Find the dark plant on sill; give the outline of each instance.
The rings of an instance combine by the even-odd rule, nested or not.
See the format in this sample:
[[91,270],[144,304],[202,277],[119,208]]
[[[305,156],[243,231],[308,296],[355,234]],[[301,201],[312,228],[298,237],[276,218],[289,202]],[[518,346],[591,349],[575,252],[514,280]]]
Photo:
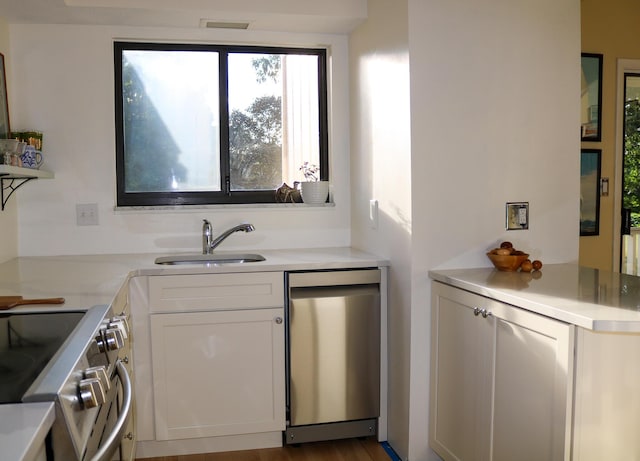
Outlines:
[[303,172],[305,179],[310,182],[314,182],[319,181],[319,175],[320,167],[314,164],[311,164],[307,161],[298,169]]

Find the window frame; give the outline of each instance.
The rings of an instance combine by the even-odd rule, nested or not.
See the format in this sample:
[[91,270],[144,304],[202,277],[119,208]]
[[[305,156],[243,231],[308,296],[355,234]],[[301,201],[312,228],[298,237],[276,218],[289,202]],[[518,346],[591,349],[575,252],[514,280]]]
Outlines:
[[[314,55],[318,56],[319,156],[320,180],[329,180],[329,161],[327,48],[282,47],[266,46],[146,42],[114,41],[115,111],[116,187],[116,207],[135,207],[172,206],[276,203],[274,190],[231,191],[229,184],[230,159],[229,148],[228,70],[228,54],[233,53],[298,54]],[[219,52],[219,73],[220,149],[220,181],[223,191],[173,192],[125,192],[124,108],[122,75],[123,71],[122,58],[125,50],[191,51]]]

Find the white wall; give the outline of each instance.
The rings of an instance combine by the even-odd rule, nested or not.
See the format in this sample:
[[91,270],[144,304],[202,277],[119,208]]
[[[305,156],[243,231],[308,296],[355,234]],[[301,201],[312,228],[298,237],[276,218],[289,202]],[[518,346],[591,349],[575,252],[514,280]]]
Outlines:
[[[13,59],[10,94],[13,128],[18,129],[37,129],[44,132],[45,168],[55,172],[55,179],[34,182],[17,191],[19,207],[20,256],[64,254],[200,251],[201,218],[209,218],[217,231],[241,222],[252,222],[257,230],[251,234],[235,234],[221,249],[241,249],[341,246],[350,245],[348,97],[347,37],[343,35],[318,35],[166,28],[146,28],[22,24],[10,26],[11,52]],[[218,207],[181,212],[115,212],[114,84],[112,43],[115,39],[129,39],[251,43],[330,47],[331,85],[330,164],[335,207],[317,208],[254,206]],[[99,207],[99,226],[76,226],[75,205],[96,202]]]
[[[415,227],[430,237],[413,241],[426,251],[427,267],[452,267],[489,265],[484,252],[500,239],[507,239],[545,263],[577,261],[579,225],[579,140],[575,133],[579,118],[580,23],[580,0],[527,0],[516,2],[506,0],[462,1],[435,0],[427,3],[411,0],[409,14],[412,81],[412,140],[413,176],[427,186],[413,189]],[[530,225],[528,231],[505,231],[505,202],[526,200],[530,205]]]
[[[399,279],[392,294],[390,344],[390,403],[392,408],[389,421],[401,424],[389,429],[390,441],[403,460],[418,461],[438,458],[427,448],[430,329],[430,269],[489,266],[486,251],[505,238],[546,263],[577,261],[579,233],[579,108],[580,0],[429,0],[409,0],[406,13],[404,3],[369,0],[369,20],[353,34],[350,48],[353,67],[352,90],[373,77],[364,75],[365,68],[394,69],[392,64],[401,62],[395,83],[377,86],[378,92],[367,96],[367,88],[353,95],[352,117],[353,175],[353,244],[395,259],[392,270]],[[410,195],[389,214],[395,216],[375,230],[369,228],[363,208],[372,195],[386,196],[396,193],[385,190],[381,194],[376,186],[393,187],[384,178],[397,170],[376,171],[373,165],[397,163],[401,175],[410,161],[411,174],[401,184],[411,186]],[[505,231],[505,202],[526,200],[530,205],[530,229],[525,231]],[[410,70],[410,130],[402,125],[407,115],[397,113],[403,106],[407,66]],[[371,168],[372,181],[356,180],[358,168]],[[401,24],[405,13],[409,65],[402,58],[406,46]],[[392,212],[410,207],[408,216]],[[404,158],[408,141],[411,153],[409,161]],[[409,255],[395,247],[404,248],[408,237]]]
[[[429,459],[424,439],[428,402],[429,301],[431,288],[424,274],[431,268],[490,266],[484,253],[505,238],[545,263],[577,262],[579,239],[579,138],[580,0],[485,0],[481,1],[409,0],[409,28],[411,65],[413,241],[413,279],[411,351],[411,429],[410,460]],[[525,201],[530,203],[530,225],[528,231],[505,231],[505,202]]]
[[[4,210],[0,210],[0,234],[3,238],[0,238],[0,263],[17,256],[18,252],[17,235],[18,235],[17,214],[17,210],[15,196],[12,196],[8,201]],[[11,61],[9,31],[9,25],[0,17],[0,52],[4,55],[5,67],[8,76],[11,68]],[[10,122],[13,121],[12,107],[10,107]],[[7,82],[8,91],[11,91],[11,82]]]
[[[411,192],[410,106],[407,1],[369,0],[369,20],[350,36],[352,123],[351,127],[352,215],[352,245],[386,256],[391,262],[389,277],[389,327],[392,334],[389,338],[389,411],[388,438],[390,443],[404,458],[409,444],[409,399],[411,292],[411,241],[412,237]],[[377,200],[379,209],[377,229],[372,229],[369,220],[369,200]]]

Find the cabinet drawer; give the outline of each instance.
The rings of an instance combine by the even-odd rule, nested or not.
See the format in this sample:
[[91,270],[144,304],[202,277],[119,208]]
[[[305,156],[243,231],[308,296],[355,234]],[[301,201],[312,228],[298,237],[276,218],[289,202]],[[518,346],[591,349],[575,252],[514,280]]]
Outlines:
[[280,307],[284,306],[284,274],[280,272],[261,272],[255,273],[207,274],[164,276],[149,276],[149,295],[151,312],[173,312],[207,310],[217,310]]

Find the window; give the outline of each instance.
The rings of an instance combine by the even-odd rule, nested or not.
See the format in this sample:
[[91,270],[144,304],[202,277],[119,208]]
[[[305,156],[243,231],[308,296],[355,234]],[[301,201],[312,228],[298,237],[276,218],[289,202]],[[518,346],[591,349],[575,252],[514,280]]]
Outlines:
[[123,206],[189,205],[274,202],[274,192],[284,181],[290,185],[304,178],[299,166],[306,162],[320,166],[320,179],[328,179],[328,160],[326,50],[319,49],[115,42],[117,205]]

